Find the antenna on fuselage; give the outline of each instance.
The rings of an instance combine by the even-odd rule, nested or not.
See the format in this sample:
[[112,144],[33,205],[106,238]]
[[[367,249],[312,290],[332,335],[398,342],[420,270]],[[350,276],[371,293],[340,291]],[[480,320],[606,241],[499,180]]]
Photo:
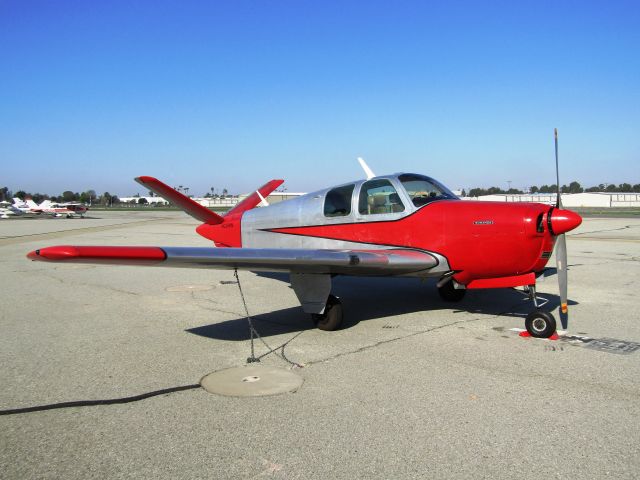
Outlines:
[[368,180],[376,176],[366,163],[362,157],[358,157],[357,159],[364,171],[366,175]]

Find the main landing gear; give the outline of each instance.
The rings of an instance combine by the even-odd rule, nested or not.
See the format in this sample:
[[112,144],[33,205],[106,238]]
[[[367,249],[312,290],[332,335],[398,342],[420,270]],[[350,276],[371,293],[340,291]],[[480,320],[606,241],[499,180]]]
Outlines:
[[554,317],[551,313],[540,310],[537,302],[535,285],[531,285],[525,288],[536,309],[536,310],[527,315],[525,322],[525,327],[527,331],[532,337],[541,338],[550,338],[556,331],[557,324]]
[[466,293],[466,289],[462,288],[458,289],[455,288],[455,281],[452,279],[442,285],[438,287],[438,292],[442,299],[449,302],[457,302],[461,301],[464,297]]
[[310,314],[313,321],[318,329],[329,331],[335,330],[340,327],[343,317],[342,305],[339,299],[335,296],[331,294],[331,276],[327,274],[290,273],[290,277],[291,285],[301,305],[304,312]]
[[341,302],[335,295],[329,295],[327,301],[324,312],[320,314],[312,313],[311,316],[313,321],[318,329],[328,331],[336,330],[341,325],[343,318],[343,310]]

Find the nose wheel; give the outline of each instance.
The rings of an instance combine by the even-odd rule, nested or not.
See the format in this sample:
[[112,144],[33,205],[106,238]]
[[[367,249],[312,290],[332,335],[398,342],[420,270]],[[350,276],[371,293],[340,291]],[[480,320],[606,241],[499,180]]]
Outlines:
[[554,317],[551,313],[539,310],[537,310],[526,316],[525,325],[527,331],[532,337],[543,338],[550,338],[556,331],[556,321]]
[[319,330],[332,331],[339,328],[343,319],[343,310],[341,302],[335,295],[329,295],[324,312],[321,314],[311,314],[312,319]]
[[557,326],[555,318],[550,312],[539,310],[536,294],[536,289],[535,285],[530,285],[524,289],[528,292],[530,298],[533,303],[536,310],[527,315],[525,322],[525,327],[527,331],[532,337],[541,338],[550,338],[556,331]]

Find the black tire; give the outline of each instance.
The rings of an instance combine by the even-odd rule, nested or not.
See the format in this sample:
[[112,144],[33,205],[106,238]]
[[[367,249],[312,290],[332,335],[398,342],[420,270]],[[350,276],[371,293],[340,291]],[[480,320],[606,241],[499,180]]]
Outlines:
[[454,286],[453,280],[450,280],[441,287],[437,289],[442,299],[449,302],[457,302],[461,301],[464,297],[466,293],[466,289],[455,289]]
[[550,338],[556,331],[556,321],[554,317],[551,313],[542,311],[534,311],[527,316],[525,322],[525,326],[528,333],[532,336],[538,338]]
[[339,328],[343,319],[343,312],[342,305],[339,299],[333,295],[329,295],[325,309],[324,314],[312,314],[312,319],[319,330],[332,331]]

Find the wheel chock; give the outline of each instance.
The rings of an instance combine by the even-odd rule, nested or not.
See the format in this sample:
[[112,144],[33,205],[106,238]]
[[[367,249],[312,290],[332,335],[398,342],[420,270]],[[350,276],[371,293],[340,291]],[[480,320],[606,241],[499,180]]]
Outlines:
[[[551,335],[553,336],[548,337],[547,340],[557,341],[560,338],[556,331]],[[519,333],[520,338],[521,337],[528,338],[533,336],[528,332],[526,330]]]

